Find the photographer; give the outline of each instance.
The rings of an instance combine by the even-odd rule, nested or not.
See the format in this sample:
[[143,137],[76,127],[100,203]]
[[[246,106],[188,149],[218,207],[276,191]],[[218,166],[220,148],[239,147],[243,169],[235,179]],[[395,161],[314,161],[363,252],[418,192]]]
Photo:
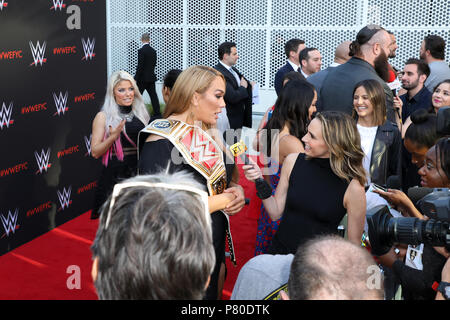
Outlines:
[[[400,280],[402,287],[405,300],[434,299],[435,293],[432,287],[434,282],[439,282],[441,277],[441,271],[449,254],[443,247],[435,248],[426,244],[422,244],[416,247],[409,246],[405,262],[400,260],[392,248],[388,253],[379,257],[379,261],[384,265],[392,269],[396,275]],[[450,188],[450,138],[442,138],[437,141],[436,145],[429,149],[426,154],[423,166],[418,170],[421,177],[421,184],[423,187],[436,188]],[[388,188],[388,192],[379,191],[379,190],[374,191],[384,198],[405,215],[422,219],[428,219],[428,217],[422,215],[409,198],[401,191]]]

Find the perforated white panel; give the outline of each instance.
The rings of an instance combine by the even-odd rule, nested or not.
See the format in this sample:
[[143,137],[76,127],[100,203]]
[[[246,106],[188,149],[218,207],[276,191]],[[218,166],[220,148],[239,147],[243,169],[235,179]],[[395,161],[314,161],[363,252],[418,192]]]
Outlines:
[[157,76],[160,81],[168,70],[175,68],[183,69],[195,64],[214,66],[217,62],[217,46],[224,41],[232,41],[237,43],[239,58],[237,67],[250,80],[258,82],[263,90],[272,90],[275,72],[285,63],[284,45],[287,40],[295,37],[306,41],[307,46],[318,48],[323,56],[323,69],[332,62],[336,45],[345,40],[353,40],[360,29],[366,24],[376,23],[395,33],[399,47],[396,58],[389,61],[396,67],[402,68],[405,61],[411,57],[418,57],[421,40],[428,34],[438,34],[447,41],[446,54],[447,62],[450,56],[450,0],[254,0],[250,1],[242,0],[109,0],[108,5],[108,70],[109,74],[118,69],[124,69],[134,75],[137,61],[137,50],[140,46],[140,37],[142,33],[149,32],[151,36],[151,44],[158,52]]

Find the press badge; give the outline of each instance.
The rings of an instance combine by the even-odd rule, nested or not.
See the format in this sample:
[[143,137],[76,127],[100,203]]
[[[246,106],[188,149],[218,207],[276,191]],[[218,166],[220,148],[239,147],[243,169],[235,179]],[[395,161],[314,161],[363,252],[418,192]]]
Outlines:
[[421,244],[416,246],[412,245],[409,245],[408,248],[405,259],[405,265],[418,270],[423,270],[423,266],[422,259],[424,245],[423,243]]

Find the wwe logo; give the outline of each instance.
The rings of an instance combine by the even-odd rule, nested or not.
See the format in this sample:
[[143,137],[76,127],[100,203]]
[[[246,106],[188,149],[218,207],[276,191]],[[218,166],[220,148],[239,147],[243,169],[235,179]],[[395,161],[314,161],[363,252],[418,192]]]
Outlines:
[[3,101],[2,107],[0,111],[0,130],[1,128],[2,130],[5,125],[8,129],[10,127],[8,126],[14,122],[15,121],[11,120],[12,111],[13,103],[14,102],[10,102],[9,106],[7,108],[6,105]]
[[67,104],[68,96],[68,92],[67,90],[64,96],[62,92],[59,93],[59,96],[54,93],[53,94],[54,101],[56,106],[57,112],[54,113],[54,117],[56,114],[60,115],[61,113],[64,114],[66,110],[67,111],[68,111]]
[[3,9],[3,8],[8,6],[8,3],[4,1],[6,0],[0,0],[0,11],[4,10]]
[[45,152],[43,148],[40,154],[38,154],[35,150],[35,156],[39,169],[36,173],[37,174],[38,172],[42,173],[44,169],[47,173],[47,169],[51,167],[51,164],[49,163],[50,155],[50,148]]
[[47,59],[44,57],[46,46],[46,42],[44,41],[42,47],[39,42],[38,40],[36,45],[35,47],[31,41],[29,42],[30,48],[33,56],[34,62],[29,66],[33,65],[37,66],[38,64],[39,63],[42,67],[42,64],[46,62]]
[[194,134],[194,136],[191,142],[191,152],[195,153],[198,152],[199,156],[199,161],[202,162],[208,162],[209,160],[216,159],[217,155],[215,151],[210,150],[210,142],[207,140],[201,141],[200,136],[199,134]]
[[66,208],[70,205],[72,201],[70,199],[71,195],[71,191],[72,187],[70,186],[66,191],[66,188],[63,188],[63,192],[62,193],[58,190],[57,189],[57,194],[61,207],[58,211],[60,210],[64,210]]
[[0,215],[0,218],[7,236],[9,236],[10,232],[15,233],[16,228],[17,224],[18,216],[18,209],[16,209],[13,215],[8,209],[8,214],[5,218],[3,215]]
[[92,133],[89,138],[86,136],[84,136],[85,143],[87,151],[88,152],[84,155],[91,155],[91,143]]
[[64,5],[64,0],[51,0],[53,1],[53,5],[50,9],[51,11],[53,8],[56,12],[56,9],[63,10],[61,9],[66,7],[65,3]]
[[95,39],[94,37],[91,41],[88,37],[86,42],[84,39],[84,38],[81,39],[84,52],[84,58],[83,56],[82,60],[88,60],[88,57],[91,61],[93,57],[95,57],[94,49],[95,45]]

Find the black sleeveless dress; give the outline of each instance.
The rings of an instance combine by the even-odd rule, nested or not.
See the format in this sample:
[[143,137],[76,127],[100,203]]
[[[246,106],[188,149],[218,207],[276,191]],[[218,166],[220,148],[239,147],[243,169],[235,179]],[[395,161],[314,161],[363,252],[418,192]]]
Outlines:
[[276,233],[268,250],[269,254],[295,254],[299,245],[303,244],[308,240],[320,234],[336,234],[338,225],[347,212],[343,205],[343,198],[349,183],[334,174],[331,168],[329,158],[316,158],[306,159],[304,154],[299,154],[293,168],[290,176],[285,208],[282,221]]
[[[169,168],[168,172],[171,173],[183,170],[193,174],[193,178],[205,187],[204,191],[207,192],[206,183],[206,179],[191,166],[185,162],[182,156],[175,147],[167,138],[144,143],[140,154],[139,165],[139,174],[150,174],[165,171]],[[211,213],[212,225],[212,230],[213,244],[215,251],[216,259],[216,263],[204,298],[208,300],[216,300],[217,298],[219,272],[221,263],[224,262],[225,254],[225,248],[227,221],[225,216],[219,211]],[[225,161],[225,166],[227,178],[227,186],[231,181],[234,164],[233,161]],[[175,148],[177,156],[177,160],[180,159],[181,163],[174,163],[171,156],[174,149]],[[224,161],[226,156],[224,152]]]
[[[100,214],[101,207],[110,195],[115,184],[125,179],[135,176],[137,173],[137,148],[131,144],[122,132],[120,135],[121,142],[124,153],[124,160],[120,162],[114,154],[108,162],[108,166],[103,168],[101,175],[99,179],[98,186],[94,198],[94,202],[91,219],[97,219]],[[126,122],[125,127],[127,136],[137,145],[137,141],[138,133],[144,128],[146,124],[142,123],[135,115],[131,120]],[[131,109],[125,107],[119,106],[122,113],[130,113]]]

